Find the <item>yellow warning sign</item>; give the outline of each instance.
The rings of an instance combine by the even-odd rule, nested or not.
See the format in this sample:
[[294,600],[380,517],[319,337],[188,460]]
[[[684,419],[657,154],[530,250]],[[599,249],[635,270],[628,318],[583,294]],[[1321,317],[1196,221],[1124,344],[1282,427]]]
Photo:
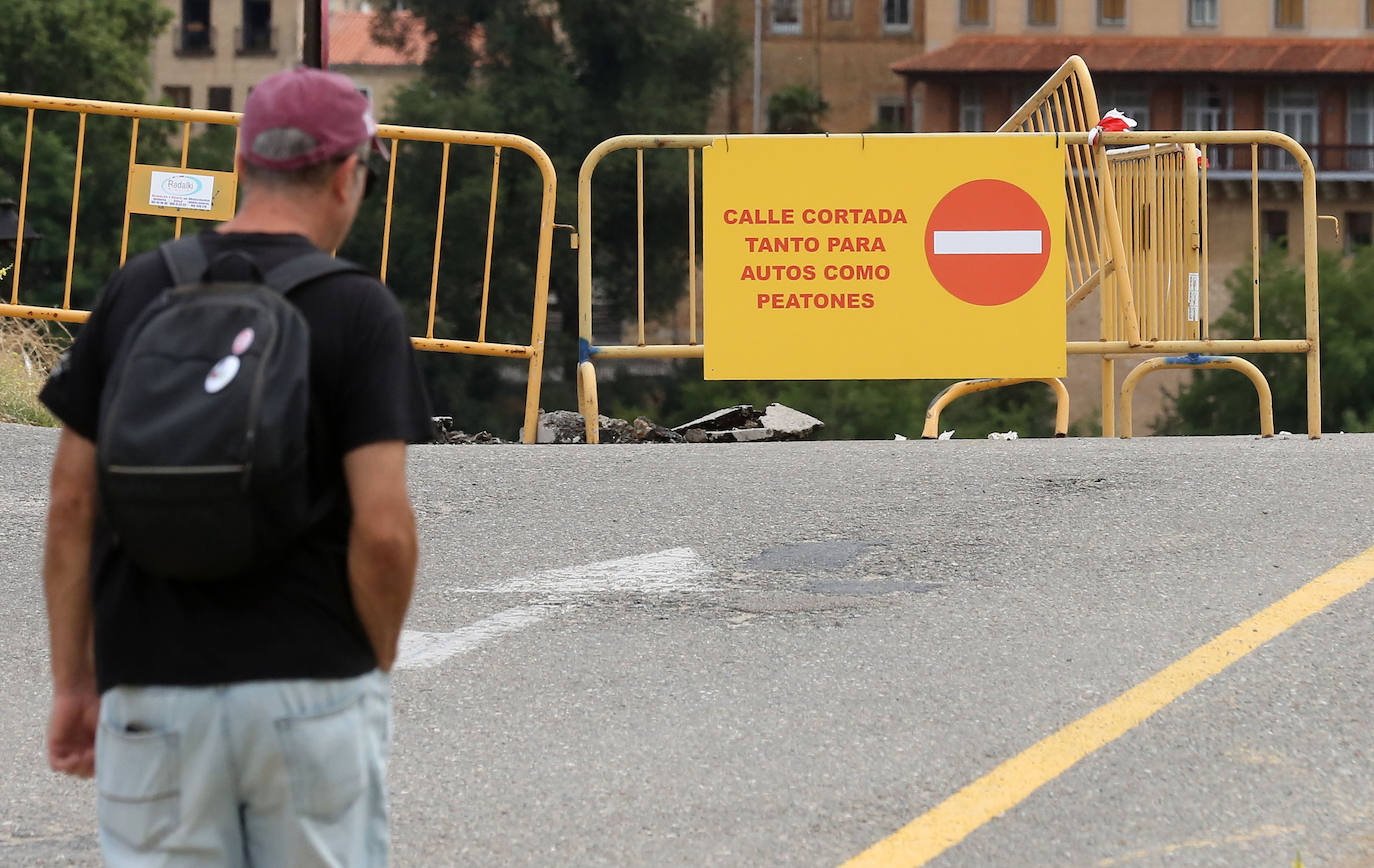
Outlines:
[[932,136],[720,137],[703,154],[705,369],[707,379],[824,379],[1053,377],[1065,375],[1064,153],[1055,135],[985,135]]

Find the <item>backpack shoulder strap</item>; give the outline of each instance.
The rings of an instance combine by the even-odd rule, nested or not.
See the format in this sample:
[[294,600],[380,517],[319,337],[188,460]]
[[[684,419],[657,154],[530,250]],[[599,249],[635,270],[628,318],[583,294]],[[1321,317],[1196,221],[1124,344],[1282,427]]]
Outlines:
[[165,242],[158,248],[171,275],[174,286],[179,286],[198,283],[202,281],[208,266],[206,255],[197,236],[190,236],[179,239]]
[[324,276],[341,273],[367,273],[362,267],[348,260],[336,257],[322,251],[318,251],[303,256],[291,259],[266,273],[263,278],[263,283],[284,295],[288,294],[299,286]]

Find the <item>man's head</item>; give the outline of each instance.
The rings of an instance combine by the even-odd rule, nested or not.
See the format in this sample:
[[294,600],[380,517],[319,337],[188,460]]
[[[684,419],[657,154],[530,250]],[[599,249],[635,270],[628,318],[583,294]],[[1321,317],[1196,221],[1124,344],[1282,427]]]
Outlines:
[[308,207],[326,219],[328,234],[342,240],[353,220],[364,188],[367,157],[374,151],[387,158],[388,152],[379,138],[370,102],[344,75],[314,69],[299,68],[271,75],[256,86],[247,99],[240,125],[239,166],[249,200],[259,193]]

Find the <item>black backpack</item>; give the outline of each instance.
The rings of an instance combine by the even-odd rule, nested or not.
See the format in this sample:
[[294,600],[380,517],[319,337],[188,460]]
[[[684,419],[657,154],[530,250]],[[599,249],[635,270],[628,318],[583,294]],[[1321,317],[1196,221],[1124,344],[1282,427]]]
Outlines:
[[240,574],[286,546],[322,515],[321,504],[312,502],[309,483],[310,357],[308,324],[286,296],[300,285],[330,274],[364,271],[358,265],[318,252],[295,258],[261,276],[261,283],[209,281],[225,257],[248,258],[240,253],[225,253],[211,267],[197,237],[164,243],[160,250],[175,284],[145,309],[123,339],[101,397],[97,450],[99,489],[104,515],[125,553],[146,573],[169,579],[208,581]]

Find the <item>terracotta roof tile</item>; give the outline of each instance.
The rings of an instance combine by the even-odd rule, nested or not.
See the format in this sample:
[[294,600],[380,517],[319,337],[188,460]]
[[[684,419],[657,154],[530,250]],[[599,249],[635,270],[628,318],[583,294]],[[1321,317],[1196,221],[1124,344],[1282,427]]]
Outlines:
[[1175,72],[1232,74],[1249,73],[1283,73],[1374,74],[1374,47],[1368,39],[1233,39],[1202,37],[1144,38],[1110,37],[964,37],[940,49],[893,63],[892,70],[917,77],[968,72],[1054,72],[1069,55],[1081,55],[1091,71],[1116,72]]
[[395,13],[397,24],[406,37],[405,45],[400,49],[374,41],[372,31],[375,14],[368,12],[331,12],[329,24],[330,65],[414,66],[424,63],[428,49],[427,35],[422,21],[405,11]]

